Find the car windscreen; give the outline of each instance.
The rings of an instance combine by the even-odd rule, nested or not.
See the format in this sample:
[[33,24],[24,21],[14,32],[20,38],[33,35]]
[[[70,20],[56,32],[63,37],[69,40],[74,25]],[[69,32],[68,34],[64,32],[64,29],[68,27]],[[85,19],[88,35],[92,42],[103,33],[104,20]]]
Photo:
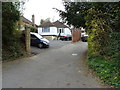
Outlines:
[[43,37],[42,36],[38,34],[34,34],[37,38],[42,39]]

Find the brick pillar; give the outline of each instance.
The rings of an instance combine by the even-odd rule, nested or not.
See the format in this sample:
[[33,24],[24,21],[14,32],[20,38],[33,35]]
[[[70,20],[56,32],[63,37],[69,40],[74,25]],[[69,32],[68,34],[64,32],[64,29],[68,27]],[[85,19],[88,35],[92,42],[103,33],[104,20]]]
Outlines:
[[75,30],[72,30],[72,42],[75,42],[75,37],[76,39],[75,34]]
[[79,40],[81,40],[81,30],[79,30]]
[[26,26],[25,29],[25,45],[27,54],[31,53],[30,52],[30,28]]
[[77,41],[80,41],[80,29],[77,29]]
[[76,28],[72,30],[72,42],[76,42],[80,41],[81,36],[81,32],[79,28]]
[[78,33],[79,35],[78,30],[77,28],[76,33],[76,42],[80,41],[79,40],[78,35],[79,37]]

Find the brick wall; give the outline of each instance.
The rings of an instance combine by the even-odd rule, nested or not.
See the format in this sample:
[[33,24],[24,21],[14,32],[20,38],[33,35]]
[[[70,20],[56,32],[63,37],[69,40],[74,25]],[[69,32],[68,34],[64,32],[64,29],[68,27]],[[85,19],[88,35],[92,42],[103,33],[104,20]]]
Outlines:
[[77,28],[78,29],[73,29],[72,32],[72,42],[76,42],[80,41],[81,35],[81,30]]

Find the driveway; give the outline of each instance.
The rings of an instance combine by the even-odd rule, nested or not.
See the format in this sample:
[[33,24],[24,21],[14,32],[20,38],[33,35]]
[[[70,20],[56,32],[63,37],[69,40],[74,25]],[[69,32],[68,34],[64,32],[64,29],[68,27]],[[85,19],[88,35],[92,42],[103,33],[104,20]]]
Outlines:
[[[91,74],[87,73],[87,69],[84,65],[83,63],[86,57],[87,47],[87,43],[85,42],[80,42],[76,43],[64,42],[67,43],[61,46],[60,47],[56,46],[56,48],[52,47],[45,51],[43,51],[37,55],[36,55],[32,57],[22,59],[10,62],[4,63],[3,66],[3,88],[103,88],[98,81],[94,78],[93,78]],[[58,42],[56,42],[60,44],[62,43]],[[59,44],[55,44],[57,45]]]
[[71,43],[71,41],[67,41],[55,40],[50,40],[50,47],[48,48],[43,48],[41,49],[37,47],[31,46],[31,53],[35,54],[39,54],[46,51],[54,49],[57,49],[63,47],[63,46]]

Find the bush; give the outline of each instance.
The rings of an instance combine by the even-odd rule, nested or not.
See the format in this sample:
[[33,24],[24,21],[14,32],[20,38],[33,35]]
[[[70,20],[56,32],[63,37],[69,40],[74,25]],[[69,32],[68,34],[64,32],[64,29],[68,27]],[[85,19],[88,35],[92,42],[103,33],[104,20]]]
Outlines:
[[10,2],[3,2],[2,5],[2,9],[3,7],[2,12],[2,57],[3,61],[5,60],[19,58],[17,57],[23,56],[25,51],[24,46],[21,40],[21,31],[19,30],[17,30],[17,22],[19,21],[20,17],[20,11],[18,10],[20,5],[20,2],[14,2],[16,3]]
[[88,63],[89,67],[93,69],[100,78],[102,81],[103,82],[107,83],[107,84],[115,86],[116,88],[120,88],[120,79],[119,70],[116,68],[118,68],[115,61],[111,60],[113,61],[102,59],[104,58],[98,57],[92,57],[92,56],[88,58]]
[[30,28],[30,32],[37,32],[37,29],[31,26]]
[[88,54],[89,58],[88,59],[88,63],[89,65],[96,73],[102,80],[104,82],[110,85],[114,85],[115,87],[120,88],[120,64],[119,66],[120,60],[120,32],[116,30],[111,30],[111,27],[108,21],[104,18],[104,14],[102,12],[96,11],[93,9],[89,9],[88,12],[88,16],[85,18],[89,21],[86,22],[88,29],[87,31],[89,35],[88,40],[88,49],[89,47]]
[[2,55],[2,57],[3,61],[8,60],[13,60],[20,57],[25,55],[25,49],[23,48],[24,46],[19,42],[12,42],[14,43],[8,46],[3,46]]

